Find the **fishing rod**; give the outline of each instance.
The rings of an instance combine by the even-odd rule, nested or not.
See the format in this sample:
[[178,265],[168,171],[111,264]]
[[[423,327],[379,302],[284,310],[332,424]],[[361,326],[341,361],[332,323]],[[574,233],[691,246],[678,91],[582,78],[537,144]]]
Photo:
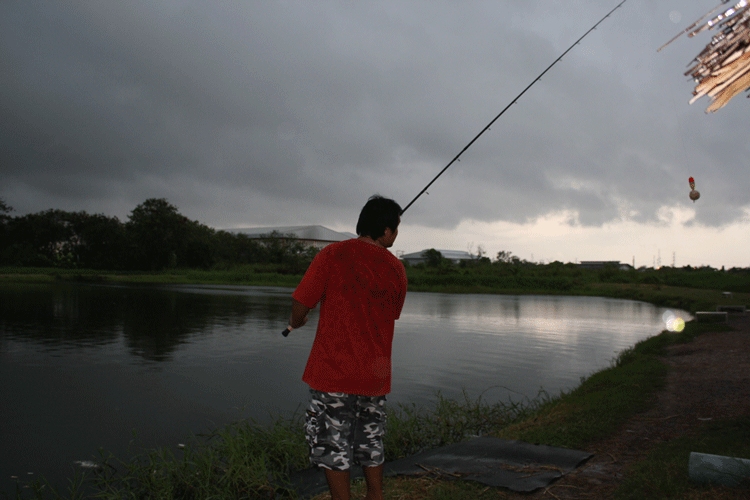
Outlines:
[[[455,162],[459,159],[462,154],[471,147],[476,140],[482,135],[528,90],[550,69],[558,62],[576,45],[616,10],[628,0],[622,0],[619,4],[608,13],[595,24],[556,59],[512,101],[483,129],[447,164],[401,212],[402,215],[445,171]],[[282,331],[282,336],[287,337],[293,329],[290,324],[287,328]]]
[[487,131],[509,108],[519,100],[521,96],[535,84],[550,69],[587,36],[593,30],[628,0],[623,0],[595,24],[556,59],[519,94],[483,129],[435,176],[401,212],[401,215],[411,206],[452,164],[459,160],[460,156],[473,145],[475,141]]

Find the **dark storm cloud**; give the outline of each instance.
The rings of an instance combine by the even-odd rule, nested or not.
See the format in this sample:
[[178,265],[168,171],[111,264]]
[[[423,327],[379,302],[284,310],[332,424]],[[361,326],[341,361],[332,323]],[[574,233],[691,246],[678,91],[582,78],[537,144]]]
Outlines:
[[[167,197],[187,215],[213,225],[345,222],[374,191],[395,197],[405,206],[481,129],[566,48],[612,7],[593,2],[478,2],[467,5],[450,2],[3,2],[0,20],[0,61],[3,65],[0,127],[1,197],[22,212],[50,208],[79,209],[123,215],[147,197]],[[554,211],[570,210],[579,213],[573,224],[597,226],[613,220],[655,221],[661,206],[687,200],[687,177],[693,175],[714,201],[697,214],[697,222],[719,226],[741,217],[750,185],[744,172],[747,103],[739,99],[716,115],[704,115],[704,101],[687,107],[691,85],[681,76],[685,66],[707,41],[683,40],[658,55],[655,49],[707,10],[702,2],[674,2],[628,2],[576,47],[495,124],[408,212],[409,222],[448,229],[464,219],[524,222]],[[683,17],[679,24],[670,21],[669,13],[678,9]]]

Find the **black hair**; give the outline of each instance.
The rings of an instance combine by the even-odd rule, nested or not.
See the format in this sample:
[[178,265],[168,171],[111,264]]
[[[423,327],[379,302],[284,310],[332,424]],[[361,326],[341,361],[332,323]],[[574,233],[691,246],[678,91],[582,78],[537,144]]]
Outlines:
[[395,201],[376,194],[371,197],[362,209],[359,218],[356,228],[358,236],[368,236],[373,239],[377,239],[385,234],[385,229],[389,228],[393,231],[397,230],[400,220],[400,216],[402,211],[400,205]]

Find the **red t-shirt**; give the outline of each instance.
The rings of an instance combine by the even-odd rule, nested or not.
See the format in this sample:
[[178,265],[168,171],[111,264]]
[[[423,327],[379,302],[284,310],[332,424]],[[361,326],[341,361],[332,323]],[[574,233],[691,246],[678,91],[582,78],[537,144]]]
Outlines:
[[360,240],[353,239],[328,245],[316,256],[293,295],[294,299],[312,309],[320,301],[321,307],[317,332],[302,379],[314,389],[324,392],[339,392],[369,396],[385,395],[391,392],[391,351],[395,320],[399,318],[406,295],[407,281],[403,264],[385,248]]

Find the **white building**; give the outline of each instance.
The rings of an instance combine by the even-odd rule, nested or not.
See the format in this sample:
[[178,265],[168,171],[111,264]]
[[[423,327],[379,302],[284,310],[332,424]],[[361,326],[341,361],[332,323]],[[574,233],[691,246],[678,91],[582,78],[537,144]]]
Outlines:
[[301,242],[307,246],[311,246],[320,249],[332,243],[347,240],[353,238],[358,238],[355,234],[347,232],[337,232],[320,225],[310,225],[306,226],[285,226],[271,227],[239,228],[229,229],[226,231],[237,234],[242,234],[254,239],[261,239],[271,233],[275,232],[294,235],[295,239]]
[[[468,251],[442,250],[437,250],[442,256],[455,264],[458,264],[462,261],[475,259]],[[426,249],[421,251],[407,254],[400,256],[401,260],[408,262],[410,265],[414,265],[426,262],[426,259],[423,254],[430,249]]]

